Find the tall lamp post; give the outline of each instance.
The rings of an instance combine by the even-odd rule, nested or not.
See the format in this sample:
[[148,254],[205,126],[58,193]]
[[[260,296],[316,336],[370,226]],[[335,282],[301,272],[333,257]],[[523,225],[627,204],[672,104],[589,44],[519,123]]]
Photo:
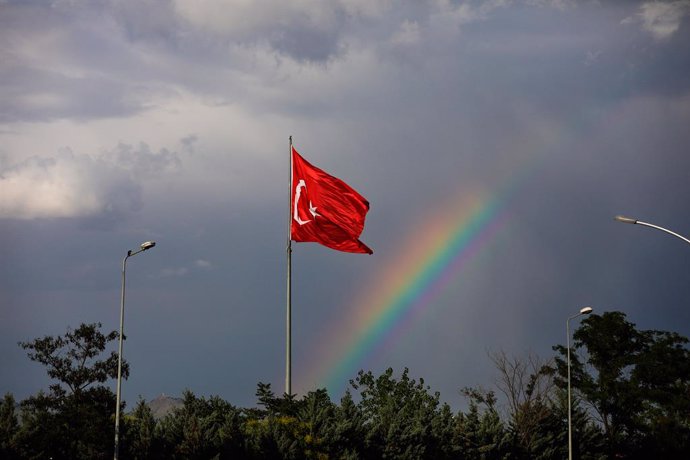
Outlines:
[[570,355],[570,334],[569,321],[580,316],[589,314],[594,310],[590,307],[584,307],[579,312],[579,313],[569,317],[566,322],[567,342],[567,369],[568,413],[568,459],[572,460],[572,437],[571,392],[571,381],[570,370],[571,366]]
[[662,227],[653,224],[640,221],[636,219],[626,217],[624,216],[618,215],[613,218],[617,221],[624,223],[632,224],[636,224],[644,226],[649,227],[662,231],[678,238],[685,242],[690,244],[690,239],[682,236],[672,231]]
[[152,241],[148,241],[141,244],[139,249],[135,251],[129,250],[123,260],[122,265],[122,277],[121,300],[119,336],[118,357],[118,364],[116,398],[115,434],[114,460],[119,460],[119,428],[120,416],[121,394],[122,360],[123,336],[124,311],[125,299],[126,262],[128,258],[154,247],[156,243]]

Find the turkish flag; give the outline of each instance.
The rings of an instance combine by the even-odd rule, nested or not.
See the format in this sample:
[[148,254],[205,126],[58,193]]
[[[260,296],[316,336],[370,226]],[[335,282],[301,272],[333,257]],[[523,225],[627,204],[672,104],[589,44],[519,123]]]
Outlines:
[[374,252],[358,239],[364,227],[366,213],[370,210],[368,201],[343,181],[312,165],[299,155],[293,146],[292,151],[291,218],[291,239],[297,242],[316,242],[332,249],[346,252],[371,254]]

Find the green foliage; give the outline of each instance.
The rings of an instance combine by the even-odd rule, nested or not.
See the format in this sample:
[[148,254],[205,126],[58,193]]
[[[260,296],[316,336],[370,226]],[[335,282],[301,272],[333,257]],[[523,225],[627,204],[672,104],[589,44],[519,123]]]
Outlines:
[[498,372],[496,387],[505,398],[507,409],[507,417],[506,424],[512,447],[511,451],[512,457],[521,458],[532,458],[543,454],[543,448],[536,446],[541,443],[543,434],[541,430],[548,425],[548,420],[554,412],[554,387],[552,375],[540,371],[544,365],[538,357],[532,354],[522,357],[509,356],[505,351],[488,353]]
[[281,397],[276,397],[274,393],[271,389],[271,385],[260,382],[258,384],[256,395],[258,399],[258,404],[264,407],[264,412],[257,414],[266,415],[264,414],[273,415],[295,416],[301,404],[295,399],[295,395],[289,395],[285,394]]
[[15,408],[16,403],[12,394],[6,393],[0,405],[0,457],[9,460],[17,458],[16,453],[15,438],[19,428],[18,420]]
[[99,386],[82,391],[78,396],[73,394],[57,397],[52,394],[40,393],[21,402],[21,427],[17,435],[17,446],[23,458],[48,458],[91,459],[106,458],[112,455],[113,436],[112,425],[115,397],[109,389]]
[[[574,333],[576,350],[586,350],[586,367],[576,353],[571,353],[571,385],[592,408],[594,416],[603,428],[609,455],[633,458],[683,458],[690,448],[690,352],[687,347],[688,339],[677,334],[659,331],[640,331],[619,312],[608,312],[601,315],[593,315],[582,321],[581,327]],[[567,371],[565,361],[560,357],[556,362],[557,382],[563,388]],[[553,347],[564,356],[567,351],[563,346]]]
[[[435,419],[443,417],[443,413],[439,408],[439,393],[430,394],[422,379],[417,382],[409,377],[409,372],[406,367],[398,381],[393,376],[393,370],[390,368],[377,378],[370,372],[360,371],[351,386],[360,393],[361,400],[359,406],[364,419],[365,436],[364,445],[366,456],[372,458],[441,458],[446,450],[442,448],[444,422]],[[440,429],[433,430],[434,425]]]
[[354,402],[349,389],[341,399],[340,406],[334,407],[333,424],[333,428],[330,439],[331,445],[331,451],[335,454],[333,458],[361,458],[363,455],[363,448],[362,441],[366,435],[365,419],[360,408]]
[[[113,439],[113,415],[115,411],[115,396],[109,388],[99,384],[117,376],[117,355],[113,353],[105,359],[99,359],[108,343],[118,338],[117,331],[104,335],[100,330],[101,324],[81,324],[77,329],[56,337],[49,336],[18,344],[27,351],[30,359],[44,365],[49,376],[58,381],[49,387],[50,393],[40,393],[21,402],[22,424],[16,438],[17,448],[23,458],[86,459],[107,458],[112,455]],[[125,364],[125,376],[128,369]]]
[[[560,460],[568,457],[567,442],[567,392],[562,390],[555,390],[545,417],[540,418],[539,423],[533,427],[534,433],[534,443],[530,451],[518,450],[512,450],[516,455],[510,458],[531,458],[541,460]],[[573,446],[574,459],[602,460],[606,458],[603,433],[593,422],[585,410],[581,407],[579,399],[574,398],[572,406]]]
[[293,395],[285,395],[281,398],[276,397],[269,385],[259,382],[256,395],[259,405],[263,406],[264,410],[248,410],[249,418],[243,427],[243,433],[246,438],[248,458],[300,458],[298,444],[300,428],[296,415],[298,408],[298,404],[295,400]]
[[[30,342],[19,342],[20,347],[26,350],[30,359],[44,365],[49,377],[58,380],[57,384],[51,385],[50,389],[57,395],[61,395],[66,391],[71,394],[77,394],[94,383],[102,383],[117,376],[118,355],[113,351],[105,360],[97,359],[104,351],[108,343],[119,338],[118,332],[114,331],[105,336],[99,329],[103,326],[99,323],[92,324],[82,324],[75,330],[70,330],[63,336],[38,338]],[[127,378],[129,370],[127,363],[123,362],[122,369],[123,378]]]
[[242,450],[241,415],[239,410],[216,395],[208,399],[196,397],[191,391],[185,390],[183,398],[184,402],[182,407],[175,410],[159,422],[155,428],[157,458],[203,459],[214,458],[230,458]]
[[135,408],[130,414],[125,414],[122,420],[122,431],[120,451],[125,458],[136,460],[150,458],[157,447],[155,441],[155,433],[156,423],[152,411],[142,398],[139,400]]
[[307,393],[302,401],[303,403],[299,411],[298,416],[304,430],[302,440],[302,447],[305,454],[305,458],[327,458],[336,450],[332,444],[335,431],[334,420],[335,406],[331,401],[325,389],[320,389]]
[[[121,457],[132,459],[391,459],[546,460],[567,458],[567,395],[565,388],[565,348],[556,346],[561,355],[546,367],[536,357],[516,358],[500,353],[491,356],[499,374],[495,387],[504,398],[500,402],[493,391],[476,388],[463,388],[469,409],[455,414],[422,379],[412,379],[407,368],[397,377],[391,368],[379,375],[360,371],[338,403],[333,403],[324,388],[302,395],[276,395],[269,384],[259,383],[256,391],[257,407],[240,409],[216,396],[205,398],[185,390],[182,406],[157,421],[143,399],[121,419]],[[576,352],[572,354],[573,399],[572,410],[574,459],[601,460],[622,455],[628,458],[684,458],[690,449],[690,356],[687,339],[670,332],[637,330],[620,312],[588,317],[574,335]],[[18,418],[13,397],[7,394],[0,404],[0,459],[103,459],[112,456],[115,398],[111,390],[101,384],[116,373],[116,354],[102,359],[107,343],[118,338],[116,333],[102,335],[99,324],[89,324],[59,337],[46,337],[22,344],[31,359],[44,365],[54,381],[47,393],[41,392],[22,401]]]
[[307,393],[301,400],[296,400],[294,395],[285,395],[281,398],[276,398],[268,384],[259,383],[257,394],[259,404],[267,408],[262,411],[247,411],[249,415],[244,431],[248,448],[246,454],[252,458],[329,458],[333,453],[337,444],[336,440],[335,419],[336,406],[331,402],[325,390],[321,389]]
[[[507,451],[506,440],[506,430],[495,407],[496,399],[492,391],[484,391],[483,389],[465,388],[461,392],[469,400],[469,410],[466,414],[460,413],[457,417],[454,438],[462,458],[470,460],[487,460],[503,458]],[[484,410],[479,410],[482,405]]]

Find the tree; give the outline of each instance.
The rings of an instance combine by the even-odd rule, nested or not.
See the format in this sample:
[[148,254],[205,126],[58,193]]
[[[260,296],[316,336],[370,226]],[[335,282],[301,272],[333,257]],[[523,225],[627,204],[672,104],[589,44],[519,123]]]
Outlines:
[[331,440],[334,457],[339,458],[362,458],[364,451],[364,440],[366,432],[365,420],[360,408],[353,399],[349,388],[341,399],[340,406],[335,407],[334,416],[334,427]]
[[536,455],[535,444],[540,434],[537,428],[541,426],[542,422],[551,415],[553,406],[552,401],[554,385],[552,376],[541,371],[546,364],[534,354],[530,354],[525,358],[520,358],[516,356],[509,356],[503,351],[488,354],[499,372],[495,387],[505,396],[508,407],[508,423],[513,436],[515,446],[528,456]]
[[123,419],[123,434],[121,444],[121,449],[125,458],[130,458],[134,460],[151,458],[150,457],[156,445],[155,431],[156,423],[153,414],[150,408],[143,399],[140,399],[131,414],[126,414]]
[[183,397],[183,406],[174,410],[156,425],[155,435],[157,444],[156,458],[169,459],[178,458],[182,459],[235,458],[243,453],[244,438],[241,428],[243,420],[239,410],[227,402],[216,396],[207,398],[195,396],[191,391],[185,390]]
[[293,459],[306,458],[303,439],[306,434],[304,424],[299,421],[299,414],[304,405],[303,401],[297,400],[294,394],[285,394],[281,397],[276,397],[270,385],[259,382],[256,394],[259,404],[265,409],[250,409],[245,411],[249,417],[243,427],[243,431],[246,438],[248,458],[280,458]]
[[[690,352],[687,347],[688,339],[675,333],[651,330],[638,330],[622,312],[608,312],[601,315],[590,315],[574,333],[575,350],[586,350],[586,367],[576,353],[571,353],[571,384],[591,408],[595,417],[604,429],[609,456],[622,456],[632,458],[649,458],[653,457],[682,458],[690,447]],[[556,359],[557,383],[564,388],[567,371],[565,360],[561,357]],[[560,345],[553,348],[564,357],[567,350]],[[664,442],[665,439],[673,439],[671,443]]]
[[[26,350],[30,359],[46,366],[49,377],[55,379],[59,382],[50,386],[51,391],[56,395],[72,394],[77,395],[93,384],[106,382],[109,378],[117,378],[117,370],[118,356],[114,350],[105,360],[97,358],[106,350],[107,343],[118,339],[119,335],[117,331],[112,331],[106,336],[100,331],[101,323],[82,324],[75,330],[67,332],[64,336],[37,338],[30,342],[19,342],[20,347]],[[129,376],[129,365],[123,361],[122,366],[123,379]]]
[[[438,437],[447,432],[442,429],[443,424],[437,421],[438,417],[444,417],[450,411],[439,409],[439,392],[429,393],[430,388],[424,385],[424,380],[420,378],[418,382],[408,376],[409,370],[405,368],[399,380],[393,377],[393,370],[390,368],[377,378],[370,372],[360,371],[355,380],[350,382],[353,389],[359,391],[361,399],[359,405],[364,421],[365,433],[364,446],[366,450],[365,457],[372,458],[442,458],[444,450],[442,447],[444,439]],[[434,426],[442,428],[435,431]]]
[[6,393],[0,405],[0,458],[7,459],[11,459],[16,458],[15,439],[19,427],[15,407],[16,403],[12,394]]
[[[115,396],[111,390],[101,384],[117,376],[117,355],[114,351],[104,359],[100,358],[110,341],[118,339],[118,333],[114,331],[106,335],[100,331],[101,323],[81,324],[76,330],[69,330],[62,336],[47,336],[28,342],[19,342],[20,346],[26,350],[30,359],[44,365],[48,375],[57,381],[49,386],[49,393],[42,392],[22,402],[22,425],[18,435],[18,444],[24,457],[83,458],[97,459],[112,456],[112,420],[115,410]],[[128,377],[128,364],[123,362],[123,377]]]
[[[493,391],[486,391],[480,388],[462,388],[461,393],[469,400],[469,410],[467,414],[459,413],[456,420],[455,441],[462,458],[473,460],[487,460],[504,458],[508,451],[507,438],[505,427],[496,408],[496,398]],[[485,408],[480,412],[480,406]]]
[[329,454],[335,454],[334,438],[335,430],[334,422],[335,406],[331,401],[325,389],[316,389],[318,390],[308,392],[304,397],[302,406],[298,414],[302,431],[300,439],[305,458],[328,458]]
[[[516,443],[511,450],[512,458],[520,458],[540,460],[561,460],[568,457],[567,440],[567,413],[568,407],[566,390],[556,388],[548,406],[548,411],[545,417],[541,418],[537,425],[533,427],[534,431],[532,450],[528,454]],[[575,442],[573,447],[574,458],[581,460],[603,460],[607,458],[603,433],[600,428],[592,420],[587,411],[582,408],[580,399],[575,398],[572,407],[572,423]]]

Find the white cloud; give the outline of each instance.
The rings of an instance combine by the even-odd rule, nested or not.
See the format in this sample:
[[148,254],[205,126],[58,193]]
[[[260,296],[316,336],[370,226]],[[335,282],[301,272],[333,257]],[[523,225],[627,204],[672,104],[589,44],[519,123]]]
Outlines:
[[157,275],[154,276],[154,278],[177,278],[186,276],[191,274],[193,269],[200,270],[209,270],[213,268],[212,263],[206,260],[202,259],[196,259],[192,264],[192,269],[185,266],[177,267],[167,267],[160,270]]
[[187,275],[190,271],[184,267],[178,267],[176,268],[167,268],[161,269],[158,276],[159,278],[180,277]]
[[599,60],[603,52],[602,50],[597,50],[595,51],[587,50],[584,62],[586,66],[590,66],[596,64]]
[[690,15],[690,0],[679,0],[670,2],[646,2],[640,6],[639,11],[635,17],[627,17],[621,23],[628,24],[636,22],[641,23],[643,29],[651,34],[657,40],[665,40],[671,37],[679,28],[680,24],[684,17]]
[[209,261],[202,259],[197,259],[194,263],[195,266],[202,269],[209,269],[213,267],[213,265]]
[[156,153],[143,143],[136,148],[122,143],[115,148],[97,155],[76,154],[65,148],[53,157],[31,157],[18,163],[0,167],[0,218],[26,219],[43,218],[67,218],[109,214],[121,214],[139,210],[142,205],[141,179],[144,175],[148,177],[175,170],[179,167],[180,161],[176,153],[163,149]]
[[89,174],[83,174],[93,169],[94,163],[89,157],[78,157],[66,152],[54,158],[32,158],[22,163],[6,169],[0,175],[0,217],[23,219],[46,217],[71,217],[97,212],[102,205],[102,197],[92,189]]

